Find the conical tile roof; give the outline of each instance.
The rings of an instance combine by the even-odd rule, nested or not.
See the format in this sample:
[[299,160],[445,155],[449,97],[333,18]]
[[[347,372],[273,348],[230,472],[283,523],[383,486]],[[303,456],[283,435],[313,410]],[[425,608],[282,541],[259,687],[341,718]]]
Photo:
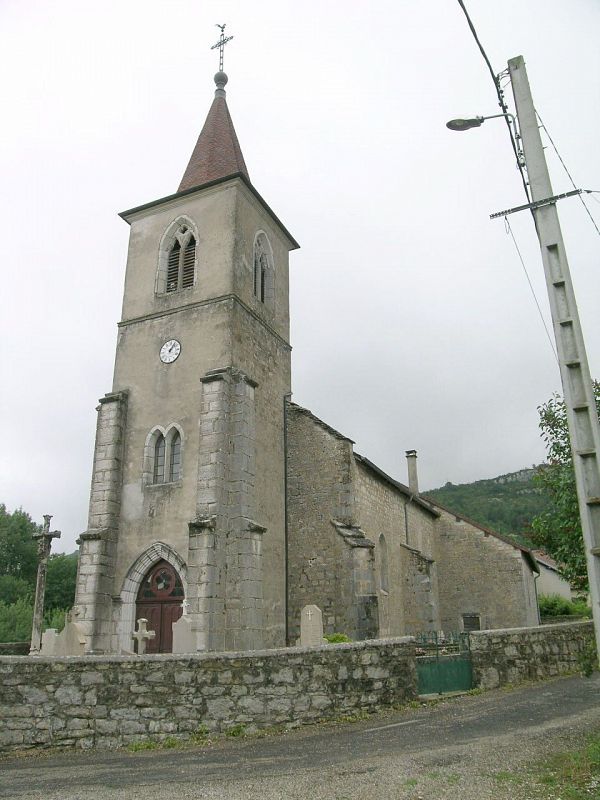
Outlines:
[[215,75],[216,90],[214,99],[178,189],[179,192],[241,172],[250,181],[248,172],[226,102],[224,86],[227,82],[227,76],[221,71]]

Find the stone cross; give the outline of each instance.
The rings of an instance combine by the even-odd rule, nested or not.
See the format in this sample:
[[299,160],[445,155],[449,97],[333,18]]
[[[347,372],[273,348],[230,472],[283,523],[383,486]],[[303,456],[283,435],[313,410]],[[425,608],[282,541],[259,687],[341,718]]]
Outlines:
[[146,641],[155,638],[156,634],[155,631],[147,630],[147,624],[148,620],[144,618],[139,618],[137,621],[138,630],[133,633],[132,638],[136,640],[138,646],[137,651],[139,656],[145,654],[146,648]]
[[47,566],[53,538],[60,538],[61,531],[50,531],[50,521],[53,515],[44,515],[44,524],[42,530],[33,534],[33,538],[38,540],[38,566],[31,636],[30,655],[39,654],[41,650],[43,615],[46,584]]
[[300,646],[321,646],[323,643],[323,632],[322,613],[319,607],[315,605],[308,605],[303,608],[301,612],[301,623]]

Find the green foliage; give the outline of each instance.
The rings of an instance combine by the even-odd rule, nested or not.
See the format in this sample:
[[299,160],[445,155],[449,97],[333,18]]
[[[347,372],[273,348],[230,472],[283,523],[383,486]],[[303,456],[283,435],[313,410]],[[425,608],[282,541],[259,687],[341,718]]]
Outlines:
[[[42,528],[35,524],[29,515],[20,509],[8,514],[5,504],[0,504],[0,642],[25,641],[30,639],[38,561],[36,541],[31,537]],[[73,607],[77,566],[77,553],[68,555],[62,554],[51,555],[49,559],[46,586],[44,628],[55,628],[60,631],[64,626],[66,610]]]
[[[550,499],[550,507],[532,520],[532,537],[534,542],[557,561],[561,575],[575,588],[584,591],[588,588],[587,570],[571,452],[565,405],[561,397],[556,394],[538,409],[540,417],[540,427],[548,452],[548,463],[538,468],[535,479],[536,483]],[[597,410],[600,415],[600,383],[594,381],[594,388]]]
[[18,599],[27,599],[33,602],[33,598],[34,590],[30,582],[13,575],[0,575],[0,602],[7,604],[11,604]]
[[243,723],[239,723],[229,728],[225,731],[225,735],[229,737],[241,737],[245,735],[246,731],[246,727]]
[[25,598],[20,598],[13,604],[9,605],[0,601],[0,642],[20,642],[27,641],[31,638],[33,609],[32,604]]
[[541,489],[533,483],[534,470],[530,469],[468,484],[455,485],[448,483],[443,487],[427,492],[427,497],[454,512],[466,517],[483,526],[510,537],[527,546],[532,544],[527,537],[528,526],[534,516],[543,512],[548,506],[548,500]]
[[548,617],[574,616],[591,617],[591,610],[584,601],[571,601],[557,594],[546,595],[542,594],[538,596],[538,603],[541,615]]
[[68,609],[60,609],[56,608],[45,612],[43,626],[44,630],[51,628],[52,629],[56,629],[58,633],[63,629],[66,621],[66,616]]
[[328,643],[344,643],[353,641],[346,634],[342,633],[335,633],[331,634],[325,634],[324,637]]
[[587,677],[591,677],[594,671],[598,669],[598,657],[596,649],[595,640],[588,643],[579,654],[578,659],[579,668],[583,676]]
[[68,555],[64,554],[51,555],[48,562],[47,580],[45,600],[45,608],[47,612],[55,609],[69,609],[73,606],[75,597],[75,588],[77,569],[77,552]]
[[37,567],[37,546],[31,535],[41,528],[34,523],[29,515],[21,509],[15,510],[12,514],[8,513],[4,504],[0,504],[0,575],[9,575],[23,580],[35,586]]

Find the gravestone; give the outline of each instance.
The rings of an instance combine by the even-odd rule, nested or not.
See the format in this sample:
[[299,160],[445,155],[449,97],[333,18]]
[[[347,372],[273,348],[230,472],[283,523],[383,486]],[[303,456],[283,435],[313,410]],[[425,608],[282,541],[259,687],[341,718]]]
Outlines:
[[326,643],[323,637],[323,630],[322,613],[319,607],[315,605],[306,605],[301,612],[301,628],[299,644],[306,647],[320,646]]
[[193,653],[197,651],[197,638],[196,633],[192,628],[192,618],[187,613],[187,604],[184,600],[184,613],[172,626],[172,652],[176,654]]
[[82,628],[77,622],[73,620],[73,612],[72,610],[67,613],[65,625],[61,632],[57,633],[56,629],[48,629],[42,634],[41,647],[41,654],[45,656],[62,656],[83,655],[85,650],[85,637]]

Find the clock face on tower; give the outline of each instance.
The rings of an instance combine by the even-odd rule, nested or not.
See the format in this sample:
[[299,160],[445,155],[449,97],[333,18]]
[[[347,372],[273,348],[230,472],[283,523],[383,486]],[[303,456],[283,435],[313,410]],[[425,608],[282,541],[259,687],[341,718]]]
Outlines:
[[172,363],[177,359],[181,352],[181,343],[174,339],[166,342],[161,347],[159,355],[162,362],[166,364]]

